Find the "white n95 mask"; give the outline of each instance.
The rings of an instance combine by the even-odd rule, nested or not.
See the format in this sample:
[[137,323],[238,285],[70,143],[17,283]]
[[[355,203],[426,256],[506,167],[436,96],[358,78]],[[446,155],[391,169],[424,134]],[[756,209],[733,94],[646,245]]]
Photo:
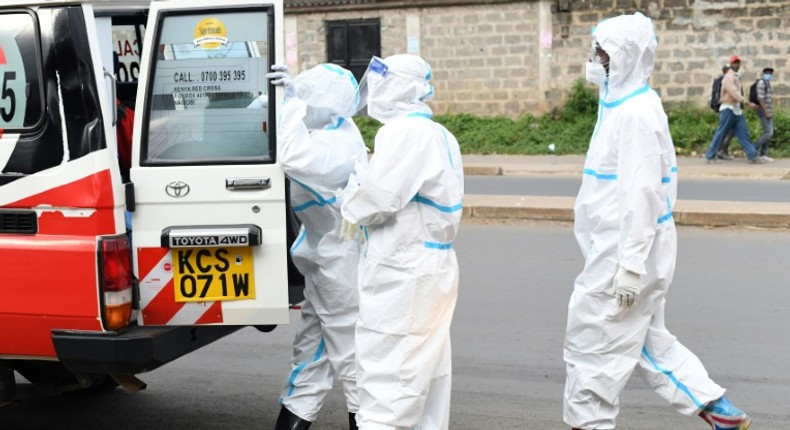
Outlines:
[[588,62],[584,65],[586,66],[586,80],[596,85],[601,86],[605,85],[608,79],[606,70],[602,64],[595,62]]

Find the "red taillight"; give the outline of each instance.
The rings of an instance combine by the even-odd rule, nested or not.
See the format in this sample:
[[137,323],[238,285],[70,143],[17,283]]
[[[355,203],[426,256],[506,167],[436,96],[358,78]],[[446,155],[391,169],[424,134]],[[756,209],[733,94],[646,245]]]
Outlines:
[[119,291],[124,289],[131,288],[131,266],[130,249],[128,237],[126,235],[112,238],[106,238],[101,241],[102,253],[102,282],[104,291]]
[[115,330],[128,326],[132,310],[132,279],[130,246],[128,236],[107,237],[100,240],[100,257],[101,273],[100,285],[103,301],[103,320],[106,329]]

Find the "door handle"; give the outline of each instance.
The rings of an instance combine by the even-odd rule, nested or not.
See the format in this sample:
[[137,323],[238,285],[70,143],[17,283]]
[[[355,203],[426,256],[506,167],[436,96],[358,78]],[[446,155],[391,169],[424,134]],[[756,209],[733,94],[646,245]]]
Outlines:
[[270,178],[228,178],[226,181],[226,189],[232,191],[261,190],[270,188]]

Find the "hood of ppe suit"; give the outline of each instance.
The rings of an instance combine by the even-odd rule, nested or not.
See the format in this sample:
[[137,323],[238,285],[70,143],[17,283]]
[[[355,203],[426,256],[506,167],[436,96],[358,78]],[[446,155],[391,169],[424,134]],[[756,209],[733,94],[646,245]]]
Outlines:
[[367,103],[368,115],[384,123],[410,114],[417,113],[430,115],[432,111],[425,102],[431,99],[433,95],[433,87],[429,82],[432,77],[432,72],[429,64],[419,56],[407,54],[401,54],[388,57],[382,61],[387,67],[387,71],[384,76],[377,73],[367,73],[368,97]]
[[314,67],[299,74],[294,81],[297,97],[307,105],[307,112],[304,121],[310,131],[330,127],[336,127],[340,125],[341,118],[350,118],[356,111],[359,103],[358,96],[358,83],[351,72],[337,65],[325,63]]
[[631,15],[623,15],[602,21],[593,31],[593,38],[610,57],[608,84],[603,90],[605,101],[614,101],[627,96],[646,85],[654,67],[657,41],[652,20],[639,13]]

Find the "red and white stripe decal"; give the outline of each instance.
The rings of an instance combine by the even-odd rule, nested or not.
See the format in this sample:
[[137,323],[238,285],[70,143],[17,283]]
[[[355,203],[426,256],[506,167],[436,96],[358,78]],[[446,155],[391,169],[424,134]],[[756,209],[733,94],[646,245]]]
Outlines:
[[[76,181],[59,186],[3,206],[9,208],[31,208],[39,210],[38,230],[39,234],[99,235],[104,234],[116,234],[114,213],[111,175],[109,169],[93,174]],[[85,208],[85,215],[75,216],[68,216],[61,210],[54,208],[70,208],[68,207]]]
[[144,325],[191,325],[214,324],[223,323],[222,306],[221,301],[199,302],[176,302],[173,278],[173,266],[170,250],[166,248],[138,248],[137,253],[139,272],[142,276],[139,284],[142,315],[142,321]]

